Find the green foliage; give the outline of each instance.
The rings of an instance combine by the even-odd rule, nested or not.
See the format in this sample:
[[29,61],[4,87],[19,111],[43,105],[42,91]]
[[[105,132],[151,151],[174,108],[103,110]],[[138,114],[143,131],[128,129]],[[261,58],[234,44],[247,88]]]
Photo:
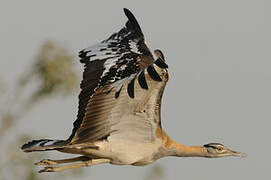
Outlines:
[[4,137],[5,132],[11,128],[12,128],[12,124],[13,125],[16,118],[15,117],[14,118],[15,114],[13,114],[10,112],[3,112],[2,114],[1,112],[0,131],[0,142],[3,136]]
[[27,88],[27,86],[35,82],[37,86],[28,99],[27,105],[31,105],[36,102],[37,102],[43,98],[57,94],[65,96],[69,95],[72,92],[78,87],[78,78],[74,66],[73,66],[75,61],[73,56],[69,54],[67,50],[61,47],[59,47],[54,43],[50,41],[46,41],[41,47],[40,51],[37,55],[35,62],[26,73],[21,76],[18,82],[18,88],[19,90]]
[[[56,95],[61,95],[65,98],[78,88],[78,77],[74,65],[75,60],[72,55],[70,55],[66,49],[50,41],[46,41],[41,47],[36,57],[34,62],[24,74],[20,75],[18,79],[13,86],[16,87],[8,92],[7,85],[3,83],[3,79],[0,77],[0,95],[1,99],[0,114],[0,141],[1,145],[0,164],[0,179],[10,179],[41,180],[45,177],[39,175],[34,167],[33,162],[44,157],[45,153],[39,154],[34,153],[28,156],[20,150],[20,146],[24,143],[32,139],[31,134],[23,134],[17,133],[18,124],[31,109],[31,107],[38,106],[38,102],[47,99]],[[74,173],[75,176],[82,171],[71,171],[70,177]],[[64,175],[60,173],[60,174],[53,177],[59,177]],[[46,179],[50,179],[47,176]]]

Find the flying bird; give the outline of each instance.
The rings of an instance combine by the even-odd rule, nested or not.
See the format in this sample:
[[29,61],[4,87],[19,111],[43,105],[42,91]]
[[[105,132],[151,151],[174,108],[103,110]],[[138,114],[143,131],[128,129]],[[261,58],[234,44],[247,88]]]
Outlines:
[[[161,102],[164,89],[169,79],[168,68],[163,53],[159,50],[154,50],[154,57],[145,43],[143,33],[135,17],[128,9],[124,8],[124,12],[128,19],[125,25],[122,29],[105,40],[97,44],[84,49],[79,52],[80,62],[84,64],[83,78],[80,85],[81,89],[79,96],[79,105],[77,118],[73,124],[73,129],[71,134],[67,140],[59,140],[43,139],[30,141],[21,147],[24,152],[43,151],[55,150],[60,152],[81,155],[73,158],[57,160],[44,159],[35,164],[45,166],[40,172],[55,172],[75,168],[96,165],[96,164],[107,163],[118,165],[130,165],[141,166],[151,164],[156,160],[167,156],[188,157],[203,157],[212,158],[230,156],[237,156],[242,157],[246,154],[231,150],[225,146],[219,143],[211,143],[200,146],[188,146],[180,144],[170,138],[162,128],[161,121]],[[68,165],[54,166],[66,163],[70,163]]]

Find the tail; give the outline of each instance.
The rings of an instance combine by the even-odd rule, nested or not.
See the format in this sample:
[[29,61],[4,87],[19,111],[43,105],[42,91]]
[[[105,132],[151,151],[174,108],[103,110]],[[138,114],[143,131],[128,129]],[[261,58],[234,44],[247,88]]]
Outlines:
[[21,148],[24,152],[41,151],[55,150],[60,148],[67,144],[67,141],[63,140],[56,140],[46,139],[43,139],[39,140],[33,140],[29,142],[24,144]]

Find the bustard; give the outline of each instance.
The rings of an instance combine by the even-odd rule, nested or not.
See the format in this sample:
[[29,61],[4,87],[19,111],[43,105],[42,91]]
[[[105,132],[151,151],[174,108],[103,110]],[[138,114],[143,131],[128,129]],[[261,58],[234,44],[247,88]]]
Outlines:
[[[143,34],[139,25],[133,14],[127,9],[123,10],[128,19],[124,27],[118,32],[113,34],[107,39],[95,45],[85,49],[79,52],[80,60],[84,65],[83,79],[81,83],[81,91],[79,97],[79,108],[77,118],[73,125],[72,135],[66,140],[54,140],[48,139],[34,140],[23,145],[21,149],[25,152],[55,150],[66,153],[75,154],[80,154],[81,156],[69,159],[55,160],[43,159],[35,165],[45,165],[45,168],[38,172],[53,172],[80,167],[94,165],[104,163],[109,163],[119,165],[132,165],[141,166],[149,164],[160,158],[168,156],[189,157],[205,157],[212,158],[216,157],[235,156],[243,157],[245,154],[231,150],[219,143],[211,143],[200,146],[188,146],[182,145],[174,141],[162,130],[160,110],[163,92],[169,77],[164,56],[160,50],[154,50],[155,60],[145,43]],[[51,166],[63,163],[74,163],[69,165],[59,166]]]

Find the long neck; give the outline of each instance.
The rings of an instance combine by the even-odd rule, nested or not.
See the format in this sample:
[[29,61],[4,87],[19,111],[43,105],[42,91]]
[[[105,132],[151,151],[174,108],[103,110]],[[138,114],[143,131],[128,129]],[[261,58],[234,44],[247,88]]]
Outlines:
[[167,154],[171,156],[186,157],[208,157],[206,149],[202,146],[188,146],[180,144],[174,141],[168,136],[165,133],[166,137],[164,140],[164,146],[167,150],[168,153]]
[[189,157],[208,157],[208,154],[206,149],[202,146],[188,146],[180,144],[174,141],[168,136],[166,132],[164,132],[161,128],[157,128],[156,133],[157,137],[161,139],[165,150],[165,154],[166,156],[170,156]]
[[172,156],[185,157],[207,157],[207,153],[205,148],[201,146],[190,146],[182,145],[176,142],[174,142],[171,144],[170,151],[172,152]]

